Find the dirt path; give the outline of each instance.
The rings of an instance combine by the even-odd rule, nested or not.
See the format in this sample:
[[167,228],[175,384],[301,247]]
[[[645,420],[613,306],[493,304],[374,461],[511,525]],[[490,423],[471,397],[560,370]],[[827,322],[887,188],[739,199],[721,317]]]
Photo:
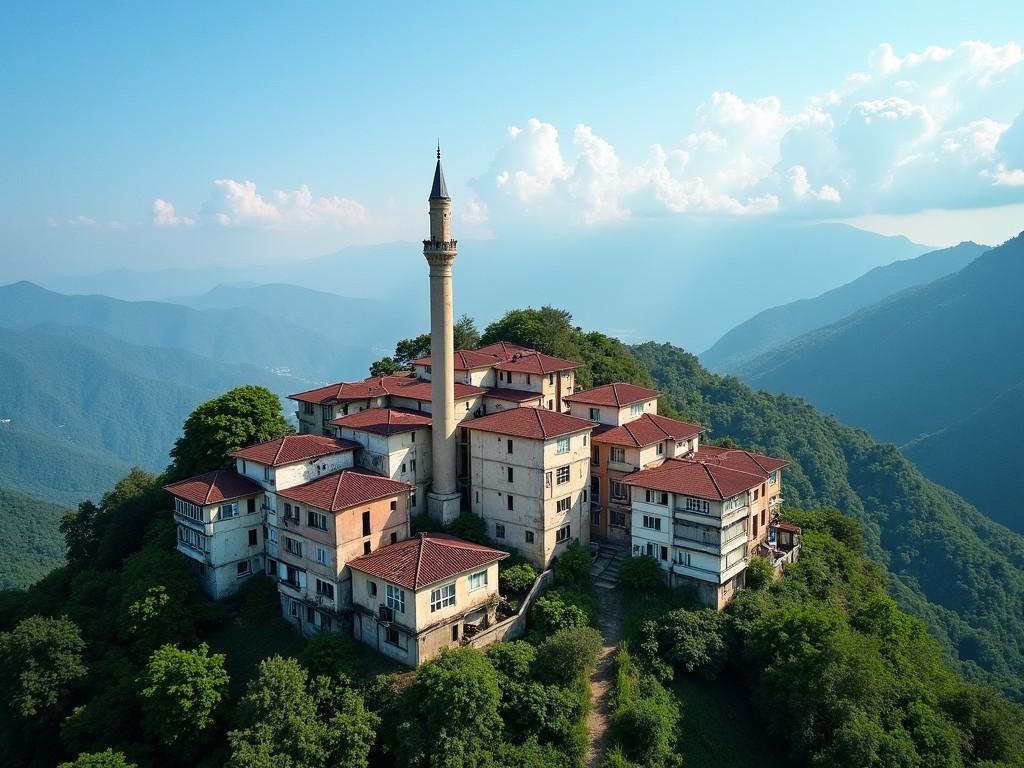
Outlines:
[[612,694],[614,673],[613,666],[614,654],[621,636],[621,610],[619,591],[612,589],[599,589],[599,594],[602,600],[599,628],[604,639],[604,644],[595,669],[590,678],[592,707],[587,719],[587,725],[589,736],[589,749],[584,764],[589,768],[599,768],[603,762],[605,739],[609,725],[610,713],[610,698]]

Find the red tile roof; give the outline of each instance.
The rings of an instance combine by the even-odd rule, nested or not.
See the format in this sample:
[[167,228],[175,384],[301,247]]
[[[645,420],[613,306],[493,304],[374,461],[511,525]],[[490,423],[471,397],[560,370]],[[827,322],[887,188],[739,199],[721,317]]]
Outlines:
[[253,445],[231,452],[229,455],[269,466],[280,466],[329,455],[356,450],[361,447],[358,443],[324,436],[308,435],[288,435],[277,439]]
[[711,463],[671,457],[659,466],[631,473],[623,478],[623,483],[651,489],[670,492],[703,499],[721,501],[758,486],[766,479],[766,475],[754,474]]
[[350,567],[413,591],[489,565],[494,562],[508,557],[508,553],[459,539],[445,534],[422,533],[417,536],[382,548],[349,561]]
[[655,399],[661,395],[660,391],[622,382],[617,382],[568,395],[563,398],[565,401],[585,404],[620,408],[635,403]]
[[594,422],[554,411],[533,407],[519,407],[491,414],[461,423],[465,428],[533,439],[544,440],[584,430],[589,430],[596,426]]
[[215,470],[175,483],[163,486],[171,494],[201,506],[213,504],[262,493],[264,489],[258,483],[231,470]]
[[494,368],[501,370],[524,373],[543,374],[577,368],[582,364],[532,351],[530,352],[518,352],[506,361],[498,363]]
[[509,388],[490,388],[485,392],[485,397],[497,399],[512,402],[527,402],[533,400],[539,400],[543,397],[541,393]]
[[324,475],[304,484],[277,491],[278,496],[332,512],[342,511],[353,507],[413,490],[415,486],[388,478],[382,475],[363,469],[346,469]]
[[[341,382],[316,389],[289,395],[289,399],[323,405],[327,405],[341,402],[373,399],[394,395],[427,402],[431,401],[431,382],[409,375],[405,376],[394,376],[372,377],[359,382]],[[455,382],[455,398],[460,399],[483,393],[483,388]]]
[[334,419],[328,422],[333,425],[384,435],[388,435],[431,427],[432,422],[430,414],[402,408],[373,408]]
[[691,438],[705,431],[705,428],[699,425],[684,422],[653,414],[646,414],[624,425],[596,428],[593,437],[593,442],[634,447],[641,447],[667,440],[682,440]]
[[[464,349],[455,351],[453,366],[455,370],[469,370],[490,367],[509,359],[516,353],[533,352],[531,349],[507,342],[498,342],[473,350]],[[430,366],[433,360],[429,355],[410,361],[414,365]]]
[[702,461],[713,462],[739,470],[765,475],[788,465],[787,461],[751,452],[741,449],[729,448],[707,445],[702,445],[694,458]]

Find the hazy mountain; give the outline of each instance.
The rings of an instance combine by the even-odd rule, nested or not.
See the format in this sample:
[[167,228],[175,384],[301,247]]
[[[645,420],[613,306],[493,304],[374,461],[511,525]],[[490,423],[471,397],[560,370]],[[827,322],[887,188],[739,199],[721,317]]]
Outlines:
[[[570,309],[581,324],[630,341],[658,338],[704,350],[741,320],[768,308],[833,289],[880,265],[915,257],[929,250],[902,237],[886,237],[839,224],[801,225],[766,219],[665,219],[637,221],[615,226],[555,232],[533,227],[487,240],[461,240],[454,275],[456,314],[469,313],[483,327],[513,305],[512,295],[533,306],[549,304]],[[346,248],[336,253],[283,265],[251,265],[235,270],[219,265],[206,271],[166,270],[150,274],[119,271],[98,276],[48,279],[46,284],[69,293],[96,292],[133,298],[163,298],[195,294],[221,283],[267,284],[284,283],[350,297],[377,299],[387,303],[386,324],[395,326],[395,333],[371,333],[369,345],[428,329],[427,270],[418,241]]]
[[796,337],[840,320],[861,309],[911,287],[925,284],[960,270],[990,247],[970,242],[964,242],[956,246],[927,253],[912,259],[907,259],[873,269],[855,280],[811,299],[803,299],[763,311],[732,329],[700,356],[702,363],[714,371],[730,372],[763,353]]
[[251,364],[265,370],[286,369],[304,382],[365,375],[368,363],[379,356],[360,339],[327,327],[320,333],[294,324],[282,318],[266,315],[243,308],[198,310],[178,305],[158,302],[130,302],[97,295],[69,296],[49,291],[27,281],[0,287],[0,326],[23,327],[46,323],[93,328],[130,343],[156,347],[181,349],[223,362]]
[[1024,517],[1015,505],[1006,503],[1003,494],[1008,479],[1018,477],[1024,468],[1024,462],[1016,450],[1024,420],[1024,382],[1020,382],[967,417],[941,430],[904,446],[903,451],[924,473],[954,490],[995,520],[1024,534]]

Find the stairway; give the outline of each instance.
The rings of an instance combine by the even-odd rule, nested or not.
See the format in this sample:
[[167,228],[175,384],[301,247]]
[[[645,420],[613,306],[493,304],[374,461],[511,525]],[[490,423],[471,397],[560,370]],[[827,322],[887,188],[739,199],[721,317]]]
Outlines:
[[615,589],[617,585],[617,578],[620,566],[628,556],[628,551],[625,545],[606,541],[592,542],[598,545],[598,554],[592,561],[591,570],[592,583],[597,587],[603,589]]

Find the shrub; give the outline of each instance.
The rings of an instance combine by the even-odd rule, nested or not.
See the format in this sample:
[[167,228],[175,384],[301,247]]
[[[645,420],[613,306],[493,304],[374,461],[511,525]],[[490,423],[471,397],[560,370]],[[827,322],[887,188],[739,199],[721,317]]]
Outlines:
[[583,608],[576,604],[567,601],[553,589],[552,591],[537,598],[531,607],[528,616],[528,621],[532,625],[531,629],[543,636],[554,633],[560,629],[576,627],[583,627],[589,625],[589,617]]
[[529,591],[537,577],[537,570],[530,564],[524,563],[506,568],[500,573],[499,580],[502,592],[522,595]]
[[250,625],[263,624],[272,621],[281,615],[281,604],[276,585],[271,578],[257,575],[244,582],[239,591],[239,599],[243,620]]
[[767,558],[755,556],[751,558],[748,564],[746,572],[746,587],[755,591],[760,591],[766,589],[772,582],[774,578],[774,569],[771,563]]
[[488,537],[486,524],[482,517],[468,512],[463,512],[447,526],[447,533],[475,543],[487,545],[491,543]]
[[581,544],[574,542],[568,546],[554,562],[554,567],[556,583],[577,586],[590,586],[591,562],[589,550]]
[[357,646],[357,641],[347,634],[340,632],[319,632],[308,641],[298,657],[298,662],[309,670],[310,677],[321,675],[331,677],[347,685],[351,677],[357,677],[360,671],[360,650]]
[[72,762],[61,763],[57,768],[137,768],[136,764],[128,761],[122,752],[114,752],[110,747],[103,752],[82,753]]
[[655,632],[660,657],[677,669],[691,673],[698,672],[707,679],[713,679],[727,660],[729,650],[726,631],[726,619],[720,612],[706,608],[695,611],[681,609],[670,612],[656,622],[648,622],[644,628],[644,651],[650,653],[651,631]]
[[620,586],[629,591],[644,594],[656,593],[665,587],[663,572],[657,560],[653,557],[645,555],[637,557],[630,557],[623,562],[618,573],[618,581]]
[[590,672],[595,666],[604,641],[598,631],[590,627],[561,628],[544,641],[537,650],[536,661],[537,672],[540,677],[554,683],[568,683]]
[[675,741],[678,710],[668,693],[656,681],[650,680],[649,695],[640,696],[632,703],[615,714],[611,727],[613,735],[628,759],[645,766],[668,766],[678,761],[673,749]]
[[537,649],[525,641],[513,641],[494,644],[488,648],[486,654],[499,675],[516,682],[525,682],[529,676],[531,668],[537,655]]

